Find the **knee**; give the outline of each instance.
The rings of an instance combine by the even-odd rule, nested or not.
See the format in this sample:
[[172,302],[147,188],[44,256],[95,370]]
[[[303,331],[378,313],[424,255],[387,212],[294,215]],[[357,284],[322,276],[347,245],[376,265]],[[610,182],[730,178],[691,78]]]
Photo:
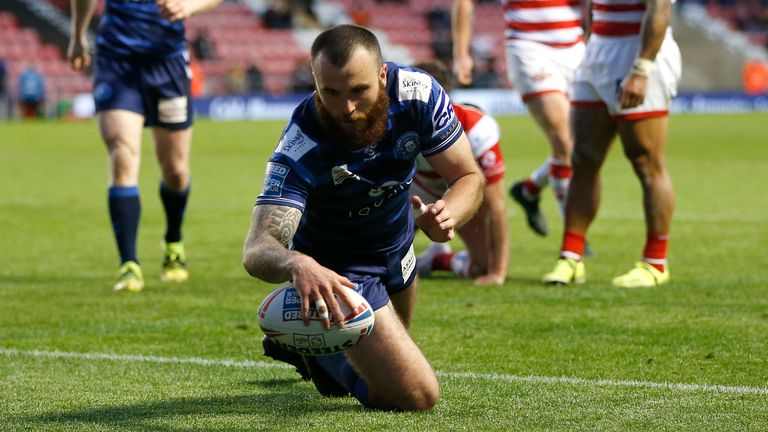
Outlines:
[[188,181],[188,174],[186,168],[181,166],[164,166],[162,171],[163,173],[163,180],[166,185],[170,188],[176,190],[182,190],[186,188]]
[[574,171],[587,172],[597,172],[600,168],[604,159],[594,152],[585,149],[577,148],[573,152],[571,159],[572,166]]
[[640,180],[644,184],[648,184],[663,175],[665,170],[663,161],[660,157],[656,157],[646,152],[640,152],[636,153],[628,153],[627,156],[631,163],[635,172]]
[[434,385],[426,386],[420,389],[413,391],[402,401],[403,405],[402,409],[408,411],[427,411],[433,408],[439,400],[440,396],[439,386],[435,382]]

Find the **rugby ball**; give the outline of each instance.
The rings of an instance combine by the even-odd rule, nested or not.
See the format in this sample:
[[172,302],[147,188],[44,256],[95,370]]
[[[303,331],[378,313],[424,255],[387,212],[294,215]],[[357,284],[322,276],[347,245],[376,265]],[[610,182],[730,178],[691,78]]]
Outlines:
[[278,288],[268,295],[258,309],[258,324],[268,338],[285,349],[304,355],[318,356],[335,354],[346,351],[372,332],[374,325],[374,311],[364,297],[351,288],[347,292],[355,308],[349,310],[344,302],[336,295],[337,301],[344,315],[344,327],[340,328],[336,325],[337,318],[330,314],[331,330],[325,330],[313,304],[310,307],[310,324],[305,327],[301,314],[301,302],[300,295],[292,285]]

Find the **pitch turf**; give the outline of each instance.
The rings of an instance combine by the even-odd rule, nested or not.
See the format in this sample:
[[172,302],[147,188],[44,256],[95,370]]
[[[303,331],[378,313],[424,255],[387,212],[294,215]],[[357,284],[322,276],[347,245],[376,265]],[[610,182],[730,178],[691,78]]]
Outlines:
[[[141,184],[143,211],[139,248],[148,284],[141,294],[112,293],[110,287],[118,264],[106,212],[106,158],[93,123],[0,124],[0,393],[0,430],[286,430],[290,429],[335,430],[768,430],[768,191],[768,122],[765,115],[673,116],[667,157],[678,196],[670,250],[672,284],[660,289],[627,290],[610,287],[610,279],[638,260],[644,238],[639,186],[617,147],[603,169],[603,205],[588,238],[597,255],[587,261],[588,283],[581,287],[543,287],[537,279],[555,263],[562,229],[549,191],[543,202],[553,232],[544,240],[527,231],[521,211],[509,201],[512,253],[508,280],[503,287],[481,288],[443,274],[423,282],[412,333],[439,374],[443,393],[439,405],[429,413],[366,412],[353,399],[325,400],[291,370],[261,357],[255,310],[273,286],[249,278],[240,266],[241,247],[267,158],[283,123],[197,123],[193,153],[193,185],[185,232],[192,277],[185,285],[159,283],[163,218],[157,194],[158,173],[151,145],[144,145]],[[547,154],[543,140],[528,117],[501,119],[508,183],[534,169]],[[417,250],[427,243],[419,236]]]

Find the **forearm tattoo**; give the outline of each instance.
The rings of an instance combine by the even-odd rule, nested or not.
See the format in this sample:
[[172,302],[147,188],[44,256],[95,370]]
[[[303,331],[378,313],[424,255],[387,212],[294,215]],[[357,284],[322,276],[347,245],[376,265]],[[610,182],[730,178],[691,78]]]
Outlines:
[[288,247],[298,227],[301,217],[301,212],[297,209],[285,206],[265,206],[262,212],[261,223],[262,228],[284,246]]

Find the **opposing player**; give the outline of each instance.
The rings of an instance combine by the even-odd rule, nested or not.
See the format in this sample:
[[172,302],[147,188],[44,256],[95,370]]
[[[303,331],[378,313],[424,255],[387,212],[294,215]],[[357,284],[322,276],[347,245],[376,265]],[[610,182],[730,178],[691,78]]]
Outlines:
[[[470,221],[457,232],[468,249],[453,253],[448,244],[434,242],[416,259],[420,277],[429,276],[433,270],[448,270],[460,277],[473,277],[477,285],[499,285],[504,283],[508,266],[509,244],[507,224],[506,199],[503,182],[505,166],[499,143],[500,139],[499,124],[490,116],[475,106],[453,102],[453,109],[469,140],[473,154],[485,177],[486,184],[480,209]],[[436,174],[425,158],[418,156],[417,169],[410,195],[417,195],[429,202],[436,202],[444,193],[448,184]],[[446,91],[450,91],[453,80],[448,69],[439,61],[418,63],[414,66],[431,74]]]
[[[530,113],[548,140],[552,155],[524,181],[515,182],[510,189],[511,196],[524,209],[529,227],[537,234],[544,236],[548,233],[547,221],[540,209],[540,191],[548,185],[552,187],[561,216],[571,176],[571,154],[573,146],[569,121],[570,102],[568,96],[574,71],[581,61],[584,51],[581,8],[579,0],[502,0],[506,25],[505,38],[507,68],[510,80],[521,95]],[[470,45],[473,29],[474,0],[454,0],[452,17],[453,25],[454,70],[460,84],[471,84],[473,62],[470,53]]]
[[480,204],[483,177],[471,154],[469,143],[454,113],[448,96],[429,74],[382,60],[379,42],[369,30],[351,25],[339,25],[323,31],[313,42],[310,57],[317,90],[296,108],[267,166],[263,191],[256,202],[244,250],[244,267],[253,276],[271,283],[291,281],[301,295],[303,315],[307,321],[310,302],[314,302],[328,328],[327,312],[341,316],[334,292],[344,302],[346,289],[354,288],[363,295],[375,310],[376,330],[344,355],[303,358],[316,388],[326,396],[354,395],[364,406],[388,409],[428,410],[439,400],[439,386],[432,368],[406,331],[416,300],[413,208],[420,208],[423,203],[419,197],[408,198],[416,157],[420,152],[450,185],[443,197],[431,205],[415,222],[433,241],[449,241],[457,228],[470,219]]
[[599,172],[613,139],[618,135],[642,187],[646,230],[646,241],[641,261],[630,271],[612,280],[616,287],[654,287],[669,281],[667,258],[668,238],[674,204],[674,194],[671,179],[666,167],[664,154],[667,138],[669,103],[675,95],[681,72],[681,56],[670,29],[672,6],[671,0],[592,0],[593,19],[584,61],[576,73],[573,93],[575,146],[574,157],[574,173],[567,202],[565,228],[560,257],[554,270],[543,277],[543,282],[554,284],[584,283],[585,269],[582,260],[584,249],[584,237],[597,212],[601,189]]
[[[190,98],[190,72],[183,20],[192,15],[212,8],[222,0],[114,0],[107,0],[96,40],[97,53],[95,58],[94,95],[100,131],[109,153],[110,182],[108,192],[108,206],[121,264],[113,290],[137,292],[144,287],[144,278],[136,252],[137,234],[141,210],[138,184],[141,150],[142,127],[150,125],[153,129],[156,154],[162,173],[159,191],[166,217],[165,252],[161,276],[162,281],[181,282],[187,280],[186,254],[181,229],[190,189],[189,157],[192,131],[192,106]],[[97,0],[72,0],[72,37],[69,44],[68,58],[74,70],[83,70],[91,64],[87,31]]]

